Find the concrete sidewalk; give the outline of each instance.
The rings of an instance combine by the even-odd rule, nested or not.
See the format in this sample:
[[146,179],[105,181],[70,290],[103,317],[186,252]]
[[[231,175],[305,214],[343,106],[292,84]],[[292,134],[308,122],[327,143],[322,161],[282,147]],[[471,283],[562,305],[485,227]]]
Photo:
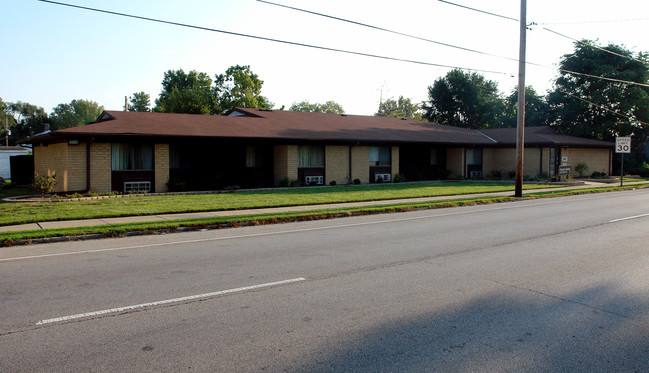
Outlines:
[[[202,212],[122,217],[59,221],[52,221],[6,226],[0,227],[0,232],[8,232],[47,229],[95,226],[111,224],[121,224],[175,220],[231,216],[240,216],[307,211],[314,211],[341,208],[394,205],[408,203],[448,200],[463,198],[490,197],[513,197],[513,191],[503,192],[451,195],[443,196],[372,201],[316,205],[294,206],[255,209]],[[524,190],[523,194],[560,191],[611,186],[616,184],[586,181],[581,185],[542,189]],[[647,182],[629,182],[624,185],[647,184]]]

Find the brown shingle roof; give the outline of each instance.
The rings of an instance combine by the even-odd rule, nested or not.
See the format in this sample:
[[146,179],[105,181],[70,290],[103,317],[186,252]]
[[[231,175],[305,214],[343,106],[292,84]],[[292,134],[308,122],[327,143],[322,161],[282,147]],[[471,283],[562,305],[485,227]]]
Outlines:
[[[395,118],[270,110],[236,108],[224,116],[143,112],[105,111],[95,123],[56,131],[32,138],[30,142],[44,141],[53,138],[88,137],[108,137],[112,139],[125,137],[176,138],[250,139],[280,141],[307,141],[352,143],[422,143],[446,145],[463,145],[491,147],[496,146],[516,146],[516,128],[490,129],[478,131],[420,121]],[[527,127],[525,133],[525,145],[595,147],[602,148],[613,147],[612,143],[557,134],[550,127]]]
[[98,122],[79,127],[75,127],[52,132],[52,136],[70,137],[75,136],[139,136],[203,138],[244,138],[253,139],[327,141],[338,142],[420,142],[448,144],[487,144],[491,142],[483,136],[471,130],[413,120],[406,120],[395,118],[284,111],[270,111],[255,109],[235,109],[234,113],[245,114],[238,116],[219,116],[141,112],[107,111],[103,113]]
[[[592,147],[597,148],[604,148],[613,147],[614,143],[558,134],[553,128],[545,126],[537,127],[526,127],[524,137],[525,145],[548,146]],[[500,145],[515,146],[516,142],[516,128],[499,128],[495,129],[485,129],[477,131],[496,141]]]

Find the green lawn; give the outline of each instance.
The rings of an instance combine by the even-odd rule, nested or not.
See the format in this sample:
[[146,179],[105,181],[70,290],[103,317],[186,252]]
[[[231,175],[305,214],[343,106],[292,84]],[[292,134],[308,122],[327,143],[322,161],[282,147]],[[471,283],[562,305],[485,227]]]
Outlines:
[[[506,191],[513,190],[514,186],[510,183],[478,182],[450,182],[448,183],[392,184],[365,186],[312,187],[246,192],[211,194],[149,196],[139,196],[58,202],[34,202],[4,203],[0,204],[0,225],[7,225],[46,221],[144,215],[172,213],[210,211],[334,203],[425,197]],[[545,188],[551,185],[524,184],[525,189]]]

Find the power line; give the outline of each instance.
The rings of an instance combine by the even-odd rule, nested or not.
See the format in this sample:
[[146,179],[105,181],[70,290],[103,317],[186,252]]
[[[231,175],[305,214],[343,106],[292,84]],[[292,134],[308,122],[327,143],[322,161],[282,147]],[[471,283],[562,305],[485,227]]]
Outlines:
[[260,40],[315,49],[374,58],[430,66],[463,70],[468,71],[506,75],[511,76],[510,73],[488,70],[470,68],[447,65],[392,57],[327,47],[264,37],[222,30],[182,23],[123,13],[82,6],[47,0],[37,0],[46,3],[74,8],[96,12],[119,16],[141,20],[195,29],[214,32]]
[[489,12],[482,10],[451,2],[443,0],[439,0],[439,1],[447,4],[474,11],[481,13],[486,14],[500,18],[501,18],[517,22],[519,22],[519,20],[518,19]]
[[[649,87],[649,84],[645,84],[631,81],[628,81],[581,73],[569,70],[558,68],[559,71],[588,77],[621,83]],[[542,28],[559,36],[565,37],[583,44],[614,55],[630,59],[647,65],[648,62],[633,58],[629,56],[625,56],[609,50],[605,49],[584,41],[578,41],[578,40],[559,33],[546,28]],[[517,19],[500,15],[494,13],[488,12],[443,0],[437,0],[444,3],[455,6],[502,18],[519,22]],[[546,68],[550,68],[552,67],[533,63],[529,64]],[[535,25],[535,23],[531,23],[530,25]]]
[[508,60],[513,61],[519,61],[515,58],[508,57],[490,53],[446,43],[433,40],[405,33],[367,24],[343,18],[307,10],[285,5],[263,0],[256,0],[259,2],[289,9],[335,20],[360,26],[398,35],[418,40],[440,45],[465,51]]
[[577,99],[586,103],[592,106],[597,107],[623,118],[635,122],[637,122],[644,125],[649,125],[649,124],[637,119],[624,114],[619,113],[611,109],[599,104],[597,104],[585,99],[572,94],[562,89],[559,89],[559,91],[573,98]]
[[648,64],[649,62],[638,59],[631,56],[627,56],[610,50],[603,48],[591,43],[587,42],[584,40],[579,40],[550,29],[543,27],[543,29],[547,31],[557,35],[571,40],[577,43],[591,47],[598,50],[624,58],[627,58],[644,64]]

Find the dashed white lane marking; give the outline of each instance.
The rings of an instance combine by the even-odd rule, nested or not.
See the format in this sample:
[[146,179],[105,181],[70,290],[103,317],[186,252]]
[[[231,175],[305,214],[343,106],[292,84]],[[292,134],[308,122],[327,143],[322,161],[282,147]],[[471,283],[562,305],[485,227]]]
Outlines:
[[201,294],[152,302],[145,303],[97,311],[84,313],[42,320],[37,322],[36,325],[42,325],[72,320],[76,319],[103,315],[122,312],[142,308],[181,302],[230,294],[258,289],[304,281],[307,279],[301,277],[292,279],[285,280],[249,286]]
[[645,214],[644,214],[627,217],[611,220],[610,219],[609,223],[613,223],[628,220],[635,219],[649,216],[649,213]]

